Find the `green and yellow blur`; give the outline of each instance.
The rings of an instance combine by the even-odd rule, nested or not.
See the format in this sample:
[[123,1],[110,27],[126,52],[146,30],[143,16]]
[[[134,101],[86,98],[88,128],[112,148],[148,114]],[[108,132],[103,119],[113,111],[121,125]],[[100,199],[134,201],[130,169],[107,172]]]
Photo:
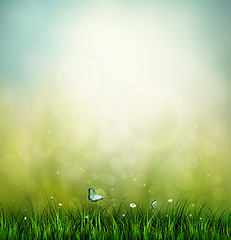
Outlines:
[[0,6],[0,166],[0,202],[18,205],[28,197],[35,204],[43,204],[46,197],[54,196],[68,207],[75,201],[80,205],[87,200],[87,190],[90,186],[105,197],[104,201],[112,201],[115,206],[123,200],[148,205],[156,198],[159,203],[182,196],[190,197],[191,201],[208,202],[216,207],[230,208],[231,154],[231,116],[230,53],[230,1],[94,1],[28,1],[1,1]]

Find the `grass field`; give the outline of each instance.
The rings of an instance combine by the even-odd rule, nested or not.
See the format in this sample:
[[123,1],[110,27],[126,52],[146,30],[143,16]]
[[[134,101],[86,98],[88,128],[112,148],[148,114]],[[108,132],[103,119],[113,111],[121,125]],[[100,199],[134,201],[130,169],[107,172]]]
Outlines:
[[109,212],[107,207],[101,207],[100,202],[83,204],[81,207],[76,207],[69,211],[55,200],[49,200],[46,207],[41,211],[34,210],[30,211],[20,210],[16,211],[11,208],[1,205],[0,220],[0,240],[9,239],[231,239],[231,214],[225,212],[213,211],[205,205],[190,207],[187,200],[180,199],[170,203],[165,207],[152,209],[151,205],[143,207],[138,206],[131,208],[129,203],[123,202],[118,208],[114,208]]

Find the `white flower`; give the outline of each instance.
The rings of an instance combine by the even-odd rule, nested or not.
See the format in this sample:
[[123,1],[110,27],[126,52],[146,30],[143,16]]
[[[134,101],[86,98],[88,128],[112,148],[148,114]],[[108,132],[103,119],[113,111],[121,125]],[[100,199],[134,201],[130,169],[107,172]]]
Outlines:
[[168,202],[171,202],[169,203],[173,202],[173,199],[168,199]]
[[135,203],[131,203],[130,206],[130,207],[135,208],[136,206],[136,204]]
[[90,218],[89,217],[89,215],[85,216],[86,219]]
[[62,203],[58,203],[58,204],[61,208],[62,204]]
[[202,220],[201,216],[200,219],[201,220]]
[[123,217],[125,217],[125,214],[122,214]]
[[188,215],[191,217],[192,215],[193,214]]
[[27,219],[26,215],[24,218],[25,222]]

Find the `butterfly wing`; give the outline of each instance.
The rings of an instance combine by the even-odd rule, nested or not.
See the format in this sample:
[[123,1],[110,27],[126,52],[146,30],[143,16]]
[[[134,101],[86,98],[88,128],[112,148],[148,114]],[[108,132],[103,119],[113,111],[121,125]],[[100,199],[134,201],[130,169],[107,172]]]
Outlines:
[[154,210],[155,207],[155,203],[156,205],[157,200],[154,200],[151,204],[151,205]]
[[88,190],[88,199],[93,202],[95,202],[103,199],[103,197],[99,194],[95,194],[95,193],[94,189],[90,188]]
[[99,194],[95,194],[91,200],[93,202],[98,201],[103,199],[103,197]]
[[88,190],[88,199],[92,201],[93,196],[94,198],[95,193],[94,189],[90,188]]

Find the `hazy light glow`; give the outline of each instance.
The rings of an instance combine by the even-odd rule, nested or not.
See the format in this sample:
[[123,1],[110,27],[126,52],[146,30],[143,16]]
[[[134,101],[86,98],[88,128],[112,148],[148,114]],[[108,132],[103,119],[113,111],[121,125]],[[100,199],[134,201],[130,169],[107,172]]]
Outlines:
[[[204,91],[205,98],[212,91],[219,91],[219,83],[211,68],[200,55],[200,49],[194,44],[197,40],[190,31],[182,26],[181,19],[172,19],[177,31],[173,34],[171,27],[166,25],[162,17],[157,15],[151,16],[144,13],[137,16],[136,12],[122,15],[111,9],[102,9],[87,15],[79,28],[73,26],[65,38],[70,49],[60,66],[64,73],[63,87],[68,89],[71,95],[83,100],[83,104],[89,109],[89,114],[97,117],[103,131],[108,123],[109,129],[125,127],[124,136],[128,126],[140,126],[150,118],[157,119],[169,111],[173,114],[176,122],[189,117],[186,109],[190,108],[191,114],[200,111],[196,97],[192,106],[190,93],[194,93],[195,89],[199,87],[200,91]],[[211,90],[207,88],[205,76],[214,82]],[[169,19],[172,17],[170,12]]]
[[[195,198],[212,199],[216,202],[224,203],[230,195],[229,182],[230,153],[229,148],[230,114],[226,109],[230,109],[230,89],[227,78],[229,71],[226,64],[229,32],[226,28],[228,16],[225,5],[213,3],[208,5],[196,1],[188,5],[182,1],[182,5],[155,3],[114,3],[82,4],[54,3],[50,1],[45,3],[36,2],[0,4],[0,11],[3,23],[0,63],[0,131],[1,135],[0,144],[0,186],[2,190],[2,196],[15,199],[12,193],[22,199],[24,192],[35,199],[41,198],[44,189],[59,202],[71,204],[71,199],[75,199],[81,205],[82,199],[87,199],[87,189],[91,187],[107,198],[110,194],[114,200],[126,197],[129,202],[138,200],[139,195],[143,196],[142,201],[158,197],[158,203],[163,198],[165,202],[170,196],[174,199],[183,192]],[[64,192],[65,199],[55,197],[55,192]]]

